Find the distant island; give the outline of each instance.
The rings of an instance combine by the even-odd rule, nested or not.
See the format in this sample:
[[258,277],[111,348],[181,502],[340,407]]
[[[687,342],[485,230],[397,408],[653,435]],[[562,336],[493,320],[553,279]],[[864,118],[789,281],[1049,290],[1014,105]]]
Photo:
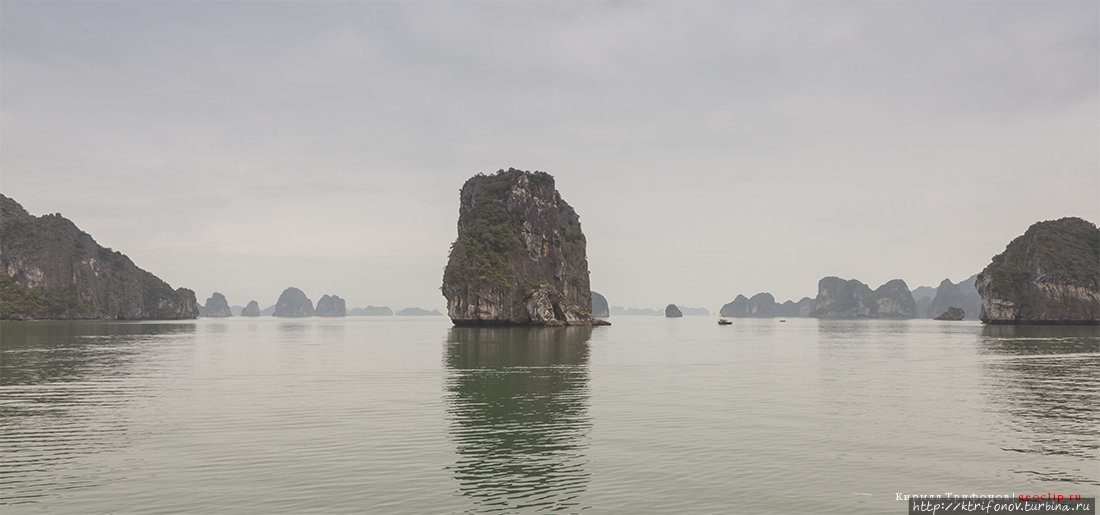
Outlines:
[[917,314],[916,304],[905,282],[899,279],[891,280],[873,291],[868,286],[857,280],[846,280],[836,277],[825,277],[819,281],[819,289],[814,311],[809,316],[819,318],[915,318]]
[[346,313],[350,316],[393,316],[394,314],[391,308],[384,306],[380,307],[368,306],[364,308],[353,308]]
[[251,300],[241,311],[240,316],[245,317],[259,317],[261,313],[257,301]]
[[209,299],[208,297],[206,304],[198,306],[199,312],[199,316],[206,317],[229,317],[233,316],[232,311],[224,295],[215,291]]
[[302,290],[294,287],[288,287],[280,296],[275,306],[273,316],[278,317],[306,317],[314,315],[314,307],[312,302],[305,294]]
[[50,214],[38,217],[31,215],[14,200],[0,193],[0,319],[9,320],[55,319],[62,320],[88,319],[93,320],[192,319],[199,315],[195,292],[185,288],[175,289],[154,275],[138,267],[124,254],[98,245],[94,239],[60,214]]
[[479,174],[467,180],[461,189],[457,238],[453,244],[444,273],[442,288],[452,322],[458,326],[513,325],[607,325],[606,321],[593,317],[585,239],[576,211],[563,200],[551,175],[540,171],[530,172],[510,168],[491,175]]
[[[607,325],[603,318],[614,316],[710,316],[710,310],[669,304],[665,309],[610,307],[604,295],[590,290],[585,240],[576,211],[562,199],[550,174],[510,169],[470,178],[461,188],[458,231],[445,268],[442,289],[451,321],[459,326],[500,325]],[[828,276],[819,280],[817,297],[778,303],[768,291],[748,297],[739,294],[717,312],[721,317],[760,318],[776,317],[977,319],[990,324],[1100,324],[1100,228],[1078,217],[1036,223],[1006,246],[982,272],[956,283],[945,277],[937,287],[922,286],[910,291],[904,280],[893,279],[873,290],[858,280]],[[325,293],[315,306],[300,288],[287,287],[274,305],[262,310],[254,299],[244,307],[229,304],[223,293],[215,292],[200,305],[191,289],[175,288],[137,266],[124,254],[98,245],[93,238],[58,213],[35,217],[12,199],[0,193],[0,320],[127,320],[241,316],[245,317],[444,316],[440,311],[409,307],[396,312],[385,306],[347,309],[343,298]]]
[[323,295],[317,304],[314,314],[315,316],[334,317],[341,317],[346,316],[346,305],[345,300],[335,295]]
[[932,318],[944,312],[949,307],[953,306],[958,307],[965,312],[965,318],[977,320],[981,305],[981,299],[975,287],[977,275],[976,273],[956,284],[945,278],[938,287],[923,286],[914,288],[911,292],[917,304],[918,317]]
[[602,295],[594,291],[591,291],[592,307],[592,316],[599,318],[606,318],[610,316],[610,313],[607,301]]
[[[611,306],[608,311],[610,316],[665,316],[665,309],[640,308],[616,306]],[[694,308],[675,305],[683,316],[710,316],[710,311],[705,308]]]
[[817,301],[806,296],[797,303],[789,300],[779,305],[770,293],[762,292],[748,298],[739,294],[735,299],[720,308],[719,316],[734,318],[759,318],[788,317],[808,317],[814,311]]
[[443,316],[443,314],[437,310],[433,309],[432,311],[425,310],[417,307],[409,307],[398,311],[395,316]]
[[647,308],[625,308],[621,306],[611,306],[609,309],[610,316],[656,316],[660,315],[663,316],[663,311]]

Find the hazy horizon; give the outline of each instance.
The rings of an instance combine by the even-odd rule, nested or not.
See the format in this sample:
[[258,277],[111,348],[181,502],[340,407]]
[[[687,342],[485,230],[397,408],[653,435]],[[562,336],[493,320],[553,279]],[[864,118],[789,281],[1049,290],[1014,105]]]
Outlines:
[[1100,2],[737,2],[177,3],[4,1],[0,8],[0,190],[37,216],[59,212],[98,240],[174,286],[193,289],[200,304],[217,290],[233,305],[271,306],[287,286],[301,288],[314,303],[324,294],[339,295],[351,307],[447,309],[439,287],[458,218],[458,190],[471,175],[512,168],[552,173],[563,198],[578,211],[587,240],[591,286],[614,306],[660,309],[671,303],[715,311],[738,296],[769,292],[780,302],[816,296],[818,280],[827,275],[859,280],[872,288],[900,278],[912,289],[974,275],[1033,223],[1070,216],[1100,221]]

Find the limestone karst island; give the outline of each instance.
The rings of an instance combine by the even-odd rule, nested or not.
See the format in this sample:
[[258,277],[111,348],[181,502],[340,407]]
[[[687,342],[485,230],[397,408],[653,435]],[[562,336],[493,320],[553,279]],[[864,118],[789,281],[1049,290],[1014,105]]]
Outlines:
[[991,263],[977,276],[976,287],[982,301],[980,319],[983,323],[1002,324],[1051,324],[1064,325],[1081,324],[1100,325],[1100,228],[1078,217],[1035,223],[1021,236],[1010,242],[1003,253],[993,257]]
[[510,168],[491,175],[479,174],[468,180],[461,189],[457,239],[453,243],[443,277],[442,292],[447,301],[449,315],[456,326],[519,325],[553,326],[570,325],[610,325],[605,321],[593,317],[585,239],[576,211],[561,198],[552,176],[546,173],[523,171]]
[[0,281],[2,294],[0,309],[3,319],[101,319],[124,320],[159,319],[191,319],[199,315],[195,293],[187,288],[174,289],[162,280],[135,265],[128,257],[117,251],[100,246],[88,233],[82,231],[71,221],[57,214],[34,217],[13,199],[0,194]]
[[[461,189],[458,230],[444,273],[442,291],[455,326],[508,325],[607,325],[599,318],[627,312],[609,306],[605,296],[590,291],[586,244],[577,213],[561,197],[550,174],[511,169],[469,179]],[[1080,217],[1038,222],[1008,244],[982,271],[957,285],[946,279],[937,288],[921,287],[911,292],[904,281],[896,278],[873,290],[858,280],[826,277],[819,281],[817,297],[779,303],[770,294],[740,295],[720,309],[719,316],[735,318],[792,317],[841,318],[936,318],[942,320],[978,319],[988,324],[1100,325],[1100,229]],[[202,306],[191,289],[173,287],[133,263],[125,254],[102,246],[61,214],[31,215],[13,199],[0,194],[0,320],[135,320],[233,316],[232,308],[224,295],[215,291]],[[307,317],[312,316],[395,315],[388,307],[347,308],[343,298],[324,294],[315,306],[301,289],[287,287],[275,305],[262,310],[255,299],[239,310],[241,316]],[[704,314],[670,304],[663,313],[668,317]],[[396,315],[442,315],[438,311],[405,308]]]

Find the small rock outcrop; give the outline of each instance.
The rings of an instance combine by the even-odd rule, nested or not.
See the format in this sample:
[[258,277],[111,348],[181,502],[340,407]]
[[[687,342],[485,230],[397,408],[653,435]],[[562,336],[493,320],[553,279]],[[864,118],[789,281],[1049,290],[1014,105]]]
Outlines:
[[858,280],[846,280],[836,277],[825,277],[819,281],[819,292],[815,302],[815,309],[810,316],[820,318],[915,318],[917,314],[916,303],[904,281],[897,279],[887,282],[874,291]]
[[979,318],[982,322],[996,324],[1100,324],[1100,228],[1081,218],[1063,218],[1058,220],[1041,222],[1032,225],[1025,233],[1008,244],[1004,252],[993,257],[991,263],[978,275],[975,286],[983,302]]
[[592,306],[592,316],[599,318],[606,318],[610,316],[609,306],[606,299],[599,293],[593,291],[591,292]]
[[346,305],[345,300],[335,295],[331,296],[324,294],[317,304],[314,314],[316,316],[341,317],[346,316]]
[[288,287],[280,296],[275,306],[273,316],[280,317],[305,317],[314,315],[314,309],[312,301],[307,297],[305,293],[298,289],[293,287]]
[[211,297],[207,299],[205,306],[200,306],[200,316],[207,317],[232,317],[231,309],[224,295],[215,291]]
[[183,288],[174,289],[161,279],[138,267],[124,254],[101,246],[87,233],[82,231],[71,221],[58,214],[50,214],[38,217],[31,215],[15,200],[0,194],[0,318],[12,320],[41,319],[72,320],[77,319],[120,320],[164,319],[194,319],[200,314],[194,291]]
[[510,169],[491,175],[477,175],[467,181],[461,188],[457,239],[452,246],[443,279],[442,292],[447,301],[448,313],[455,326],[512,325],[608,325],[606,321],[593,317],[585,239],[576,211],[564,201],[556,190],[553,177],[545,173]]
[[245,317],[258,317],[262,314],[257,301],[251,300],[242,310],[240,316]]
[[675,304],[669,304],[665,309],[665,316],[669,318],[675,318],[682,317],[683,314],[678,308]]
[[951,321],[962,321],[965,317],[965,310],[952,306],[944,312],[934,318],[934,320]]

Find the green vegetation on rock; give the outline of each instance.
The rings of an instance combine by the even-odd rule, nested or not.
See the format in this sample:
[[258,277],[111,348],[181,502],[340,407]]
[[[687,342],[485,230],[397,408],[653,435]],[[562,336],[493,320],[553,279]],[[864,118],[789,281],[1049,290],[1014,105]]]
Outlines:
[[79,303],[75,284],[57,291],[49,291],[42,288],[30,288],[17,284],[13,277],[0,273],[0,318],[9,319],[23,317],[41,319],[47,319],[60,317],[67,311],[77,308]]
[[564,323],[575,324],[592,323],[585,238],[577,215],[555,189],[553,177],[543,172],[529,172],[510,168],[491,175],[478,174],[466,181],[460,192],[458,235],[451,247],[441,289],[448,302],[449,315],[458,324],[492,324]]
[[1064,218],[1057,220],[1040,222],[1033,225],[1022,235],[1011,241],[1002,253],[995,256],[977,278],[976,287],[982,299],[981,321],[994,323],[1100,323],[1100,232],[1094,224],[1079,218]]
[[52,214],[36,217],[29,214],[13,199],[0,194],[0,317],[7,319],[163,319],[194,318],[199,314],[193,291],[181,288],[174,290],[166,283],[148,272],[139,268],[122,253],[99,246],[92,237],[58,214]]
[[465,250],[465,259],[462,268],[452,268],[454,273],[460,273],[463,279],[489,282],[503,288],[511,288],[509,278],[514,272],[509,262],[509,254],[519,248],[520,244],[516,234],[518,230],[516,220],[501,200],[484,192],[478,195],[470,211],[469,220],[459,232],[458,240]]

